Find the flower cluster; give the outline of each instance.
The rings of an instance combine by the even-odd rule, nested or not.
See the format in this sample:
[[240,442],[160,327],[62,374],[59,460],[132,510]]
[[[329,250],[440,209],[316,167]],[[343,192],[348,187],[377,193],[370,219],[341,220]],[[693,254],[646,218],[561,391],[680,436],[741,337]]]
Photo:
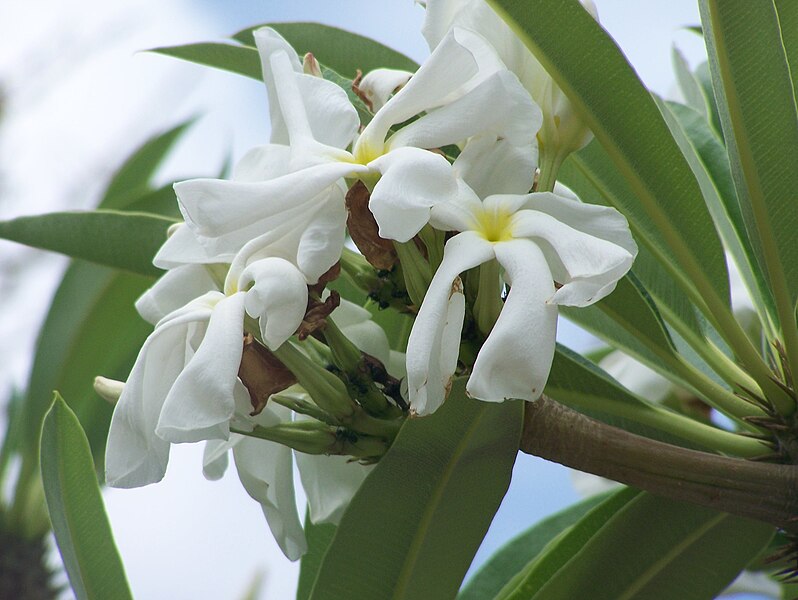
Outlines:
[[[139,355],[114,412],[107,449],[107,482],[118,487],[142,486],[163,478],[171,444],[207,440],[205,470],[209,477],[220,476],[231,448],[243,486],[262,505],[267,521],[286,555],[296,559],[306,548],[294,498],[292,447],[315,522],[335,522],[406,413],[429,415],[443,403],[457,369],[468,376],[467,393],[480,400],[537,399],[543,390],[552,361],[558,305],[585,306],[605,297],[631,266],[637,251],[624,218],[612,208],[582,203],[564,187],[533,192],[538,161],[556,162],[589,140],[589,133],[551,79],[507,27],[482,0],[428,0],[424,31],[432,53],[414,74],[380,68],[358,81],[357,92],[374,114],[364,124],[344,89],[326,78],[311,54],[302,59],[276,31],[265,27],[254,32],[268,95],[272,128],[271,143],[249,151],[236,166],[230,180],[196,179],[174,185],[184,224],[176,225],[154,261],[168,272],[137,302],[138,311],[156,326]],[[388,280],[400,290],[390,300],[415,319],[406,346],[406,358],[389,349],[400,345],[369,319],[372,314],[326,290],[347,260],[347,232],[376,269],[369,266],[374,280]],[[465,319],[478,350],[473,359],[459,357]],[[352,204],[356,190],[367,202],[357,214]],[[372,246],[382,248],[390,257],[375,257]]]

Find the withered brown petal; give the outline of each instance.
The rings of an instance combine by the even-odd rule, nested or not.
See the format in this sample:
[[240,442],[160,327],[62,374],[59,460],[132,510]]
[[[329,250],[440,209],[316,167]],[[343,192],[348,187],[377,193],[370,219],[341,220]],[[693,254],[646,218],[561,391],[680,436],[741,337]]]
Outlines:
[[377,269],[390,270],[397,263],[398,258],[392,242],[380,237],[378,233],[379,229],[377,223],[368,207],[370,195],[368,188],[359,180],[349,190],[346,196],[346,206],[348,211],[347,222],[347,227],[354,242],[367,261]]
[[249,415],[254,416],[260,414],[267,404],[269,397],[274,394],[284,390],[297,382],[294,374],[266,348],[254,340],[252,336],[248,334],[244,336],[242,358],[238,373],[239,377],[249,393],[253,410]]

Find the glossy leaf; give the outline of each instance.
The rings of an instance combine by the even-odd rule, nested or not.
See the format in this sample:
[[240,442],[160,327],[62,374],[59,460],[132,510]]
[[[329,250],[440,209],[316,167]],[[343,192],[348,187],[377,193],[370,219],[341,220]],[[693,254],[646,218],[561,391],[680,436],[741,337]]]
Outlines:
[[[617,513],[637,496],[641,493],[633,488],[622,488],[612,494],[597,506],[590,510],[585,516],[572,526],[562,532],[554,539],[531,561],[508,582],[495,597],[495,600],[530,600],[540,587],[573,559],[582,547]],[[566,600],[566,597],[549,599],[552,600]]]
[[72,408],[81,419],[91,442],[95,461],[101,462],[104,451],[104,443],[112,407],[94,393],[92,385],[94,377],[99,374],[125,380],[142,343],[152,328],[137,315],[133,302],[152,283],[149,279],[76,260],[68,269],[56,293],[46,320],[40,332],[28,387],[27,398],[23,406],[26,447],[37,448],[42,419],[49,405],[46,400],[55,388],[66,394]]
[[101,496],[88,443],[78,420],[60,396],[56,394],[55,402],[45,418],[42,432],[41,465],[45,496],[55,536],[73,590],[78,600],[120,599],[132,598],[127,582],[123,566],[116,547]]
[[413,72],[419,67],[416,62],[402,54],[370,38],[335,27],[318,23],[304,22],[271,23],[250,27],[236,33],[231,37],[245,45],[254,46],[252,31],[264,26],[272,27],[287,40],[300,56],[310,51],[323,64],[343,75],[354,77],[358,68],[365,74],[374,69],[385,68],[404,70]]
[[637,358],[643,362],[661,370],[664,357],[669,360],[674,357],[674,346],[660,315],[656,307],[646,291],[635,277],[631,274],[620,280],[614,292],[594,305],[581,308],[561,307],[562,314],[614,346]]
[[492,555],[468,581],[457,597],[457,600],[480,600],[492,598],[528,563],[536,557],[549,542],[575,523],[593,508],[606,499],[607,494],[600,494],[586,499],[542,520],[511,540]]
[[323,524],[313,524],[307,515],[304,526],[305,535],[309,550],[302,557],[300,563],[299,576],[296,600],[307,600],[310,596],[319,568],[337,530],[336,526],[327,523]]
[[658,104],[673,134],[695,174],[710,212],[726,247],[739,267],[747,288],[755,299],[754,306],[761,307],[775,320],[775,309],[774,302],[761,271],[757,265],[757,259],[746,232],[743,214],[734,186],[728,156],[722,142],[713,131],[709,123],[691,108],[677,103],[658,100]]
[[[123,209],[135,199],[148,193],[148,185],[156,171],[174,145],[192,124],[193,120],[180,124],[148,140],[134,152],[116,172],[106,188],[100,208],[111,209]],[[174,193],[172,199],[175,206]]]
[[[693,505],[642,493],[622,508],[576,548],[569,549],[570,560],[554,573],[544,579],[535,577],[523,594],[507,595],[506,599],[564,600],[572,598],[589,598],[597,600],[702,600],[713,598],[732,582],[740,571],[764,549],[775,532],[772,526]],[[562,542],[549,549],[549,554],[558,551]]]
[[157,215],[106,210],[50,213],[38,216],[19,217],[13,220],[0,222],[0,237],[34,247],[57,252],[103,265],[147,276],[158,276],[163,272],[152,265],[152,259],[166,238],[167,229],[175,221]]
[[722,248],[694,176],[669,131],[651,96],[615,43],[604,30],[576,0],[488,0],[544,66],[563,90],[604,149],[631,192],[617,197],[623,202],[618,207],[634,226],[636,232],[657,255],[663,267],[679,278],[685,289],[690,290],[692,284],[711,304],[728,303],[728,277]]
[[[262,71],[258,52],[254,47],[209,42],[170,47],[155,48],[151,51],[199,64],[212,67],[242,75],[260,81],[262,80]],[[326,79],[331,81],[343,89],[358,112],[362,125],[368,124],[371,114],[363,102],[352,90],[352,80],[347,78],[325,65],[321,64],[322,75]]]
[[464,381],[458,380],[445,404],[433,415],[407,421],[390,449],[365,481],[344,515],[320,570],[311,596],[312,600],[346,599],[350,600],[440,598],[454,597],[508,486],[521,432],[523,402],[517,401],[494,404],[471,400],[464,395]]
[[[634,192],[614,165],[609,155],[595,140],[582,150],[572,155],[564,164],[559,173],[559,179],[576,193],[583,202],[613,206],[623,211],[624,207],[635,203]],[[650,295],[655,298],[660,310],[667,311],[669,320],[679,320],[685,328],[694,332],[698,335],[703,335],[694,307],[684,292],[663,266],[656,254],[643,243],[647,239],[645,232],[640,232],[633,221],[630,225],[639,244],[639,251],[632,270],[643,284]]]
[[709,108],[706,96],[704,90],[691,70],[684,56],[679,49],[674,46],[672,49],[672,62],[678,85],[687,105],[691,107],[705,119],[709,119]]
[[788,352],[792,355],[798,353],[798,336],[791,308],[798,297],[798,246],[795,242],[795,233],[798,229],[798,213],[795,209],[795,191],[798,187],[798,112],[796,108],[796,83],[791,76],[798,67],[798,34],[794,30],[798,21],[798,3],[777,1],[758,4],[701,0],[700,6],[715,91],[737,191],[748,230],[772,289]]

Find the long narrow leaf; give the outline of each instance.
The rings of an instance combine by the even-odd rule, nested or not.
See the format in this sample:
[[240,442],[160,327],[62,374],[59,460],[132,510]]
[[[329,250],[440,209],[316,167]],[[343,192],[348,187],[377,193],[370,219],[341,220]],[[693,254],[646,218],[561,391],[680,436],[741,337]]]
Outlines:
[[[550,579],[570,562],[584,545],[617,513],[637,496],[641,493],[633,488],[621,488],[591,510],[575,524],[562,532],[551,542],[504,586],[496,596],[496,600],[529,600]],[[562,597],[549,600],[566,600],[566,597]]]
[[340,74],[353,77],[358,69],[365,73],[378,68],[386,68],[404,70],[413,72],[419,67],[415,61],[373,39],[338,28],[318,23],[306,22],[292,22],[288,23],[271,23],[250,27],[236,33],[231,37],[245,45],[254,46],[252,31],[264,26],[269,26],[277,31],[287,40],[300,56],[311,51],[318,60]]
[[[607,153],[633,193],[622,197],[629,202],[619,207],[644,237],[651,250],[657,252],[664,268],[680,278],[684,287],[696,297],[701,294],[712,307],[729,303],[728,278],[722,247],[693,175],[651,97],[613,40],[575,0],[488,0],[544,66],[563,90]],[[689,288],[695,286],[698,294]]]
[[[155,48],[151,51],[199,64],[235,73],[260,81],[262,80],[262,73],[259,55],[257,49],[247,46],[208,42],[191,44],[179,46]],[[321,63],[322,76],[326,79],[331,81],[343,89],[347,94],[350,101],[357,110],[363,125],[367,124],[371,118],[371,114],[363,102],[352,90],[352,80]]]
[[589,598],[597,600],[703,600],[716,597],[737,576],[739,572],[765,548],[775,532],[772,526],[704,508],[643,493],[630,502],[594,533],[572,556],[570,561],[544,582],[540,581],[534,595],[507,596],[514,599],[555,600],[575,598]]
[[148,184],[158,168],[174,145],[194,122],[189,120],[153,137],[140,146],[125,162],[116,172],[106,188],[102,201],[99,208],[110,209],[123,209],[133,200],[146,193]]
[[798,294],[798,246],[795,242],[795,233],[798,229],[798,212],[795,208],[795,191],[798,187],[798,110],[796,106],[796,82],[793,75],[798,67],[798,35],[792,29],[798,21],[798,3],[785,1],[755,3],[700,0],[702,21],[705,31],[713,82],[737,191],[753,246],[757,250],[772,290],[787,349],[793,369],[798,369],[798,336],[793,310]]
[[45,496],[56,540],[74,592],[79,600],[132,599],[121,560],[112,535],[95,474],[88,443],[78,420],[60,396],[56,394],[55,402],[45,418],[42,432],[41,465]]
[[34,456],[38,448],[42,421],[49,406],[49,397],[53,389],[68,390],[70,403],[80,415],[105,424],[96,430],[86,422],[83,427],[89,432],[96,460],[100,459],[104,451],[103,443],[111,407],[95,395],[91,387],[94,375],[101,374],[111,377],[126,378],[128,369],[150,327],[138,318],[132,303],[150,282],[142,277],[116,273],[111,269],[76,260],[67,271],[56,293],[39,335],[20,422],[25,427],[23,438],[27,455]]
[[658,104],[670,128],[692,168],[701,187],[704,198],[727,248],[740,269],[747,287],[755,300],[754,305],[762,308],[771,319],[775,320],[775,307],[772,295],[759,268],[756,255],[748,237],[742,210],[735,190],[727,153],[721,141],[714,133],[709,123],[697,113],[684,105],[658,100]]
[[307,515],[305,521],[304,530],[309,550],[301,557],[296,600],[308,600],[324,557],[338,528],[331,524],[313,524]]
[[344,599],[348,600],[442,598],[454,597],[477,549],[507,488],[520,437],[523,405],[520,401],[491,404],[465,398],[463,381],[458,381],[448,400],[434,415],[407,422],[389,451],[365,481],[345,513],[322,565],[311,596],[312,600]]
[[502,547],[471,577],[458,595],[456,600],[480,600],[492,598],[528,563],[534,559],[550,541],[574,524],[593,508],[605,500],[607,495],[603,494],[588,498],[544,519],[517,536]]
[[152,265],[152,259],[166,238],[167,229],[175,221],[156,215],[105,210],[50,213],[38,216],[21,217],[8,221],[0,221],[0,237],[23,244],[68,255],[77,258],[147,276],[158,276],[163,272]]
[[[609,205],[621,209],[636,202],[634,192],[622,175],[615,167],[611,158],[598,142],[593,142],[567,160],[561,169],[559,176],[561,181],[577,193],[581,200],[588,203]],[[667,310],[671,321],[677,320],[687,329],[702,337],[703,332],[696,317],[695,308],[677,283],[664,268],[656,254],[643,243],[633,266],[633,271],[643,284],[650,295],[655,298],[660,310]],[[636,224],[633,220],[630,224],[637,238],[645,240],[646,233],[639,230]]]

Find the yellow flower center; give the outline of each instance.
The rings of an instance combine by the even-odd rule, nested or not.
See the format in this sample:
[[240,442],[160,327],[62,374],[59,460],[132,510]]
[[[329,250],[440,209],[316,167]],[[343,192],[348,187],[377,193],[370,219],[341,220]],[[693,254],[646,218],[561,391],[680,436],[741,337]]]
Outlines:
[[387,152],[384,144],[371,144],[364,140],[363,143],[357,143],[354,149],[354,159],[357,164],[366,165],[370,162],[382,156]]
[[487,241],[494,243],[512,240],[512,213],[502,206],[481,209],[476,217],[475,231]]

